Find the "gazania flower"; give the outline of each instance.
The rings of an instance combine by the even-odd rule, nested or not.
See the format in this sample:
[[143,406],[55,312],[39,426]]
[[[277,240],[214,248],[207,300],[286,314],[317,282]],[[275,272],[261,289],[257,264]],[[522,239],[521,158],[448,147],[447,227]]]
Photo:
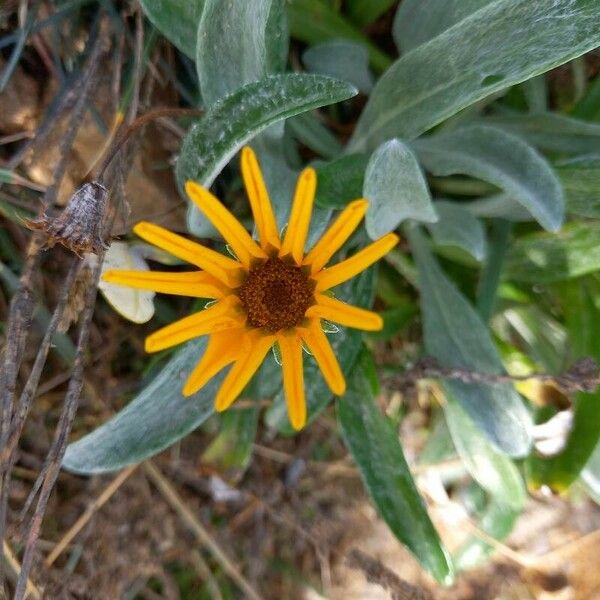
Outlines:
[[344,376],[321,324],[323,319],[345,326],[369,331],[380,330],[383,324],[380,315],[335,299],[328,291],[358,274],[387,253],[399,240],[395,234],[386,235],[347,259],[327,268],[326,264],[358,226],[367,209],[367,200],[361,199],[351,202],[312,248],[304,254],[316,187],[316,174],[313,168],[305,168],[298,178],[289,222],[284,234],[280,235],[265,184],[254,152],[247,146],[241,153],[241,170],[257,229],[258,241],[254,240],[242,225],[218,199],[197,183],[188,180],[185,187],[187,194],[221,234],[235,255],[236,260],[148,222],[141,222],[134,227],[135,233],[146,241],[199,269],[187,272],[106,271],[103,279],[110,283],[171,294],[214,299],[210,306],[161,329],[147,337],[145,347],[147,352],[156,352],[204,335],[210,336],[206,350],[184,385],[183,396],[190,396],[199,390],[222,369],[233,363],[215,398],[215,409],[222,412],[234,402],[257,370],[273,345],[278,343],[282,362],[284,389],[290,422],[295,429],[301,429],[307,420],[303,375],[303,343],[318,363],[326,382],[334,394],[342,395],[345,390]]

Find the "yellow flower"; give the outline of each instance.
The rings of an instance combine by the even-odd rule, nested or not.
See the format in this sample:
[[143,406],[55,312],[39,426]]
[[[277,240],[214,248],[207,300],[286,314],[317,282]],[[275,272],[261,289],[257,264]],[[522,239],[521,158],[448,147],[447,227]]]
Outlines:
[[290,422],[295,429],[301,429],[307,420],[303,375],[303,344],[307,345],[333,394],[342,395],[345,390],[344,376],[321,325],[321,319],[368,331],[379,330],[383,324],[380,315],[334,299],[327,291],[353,277],[374,263],[396,245],[398,238],[395,234],[387,234],[349,258],[328,268],[323,268],[360,223],[367,209],[367,200],[361,199],[351,202],[308,253],[304,253],[316,187],[316,174],[313,168],[305,168],[298,178],[289,222],[284,235],[280,237],[268,194],[255,154],[248,146],[241,152],[241,170],[258,232],[257,243],[227,208],[205,188],[192,181],[186,182],[186,193],[221,234],[235,254],[237,261],[151,223],[141,222],[134,227],[135,233],[146,241],[199,268],[190,272],[165,272],[107,271],[102,278],[110,283],[171,294],[214,299],[215,304],[159,330],[147,337],[145,347],[147,352],[156,352],[204,335],[210,335],[206,351],[184,385],[183,396],[190,396],[199,390],[222,369],[233,363],[215,398],[215,409],[220,412],[226,410],[240,394],[275,343],[279,344],[283,373],[284,389]]

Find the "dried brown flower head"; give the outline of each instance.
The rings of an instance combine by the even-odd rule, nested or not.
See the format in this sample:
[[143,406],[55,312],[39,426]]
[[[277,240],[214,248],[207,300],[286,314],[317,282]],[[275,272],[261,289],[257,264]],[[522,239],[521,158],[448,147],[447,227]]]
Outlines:
[[57,217],[50,217],[46,215],[39,219],[28,221],[27,225],[32,229],[43,231],[48,237],[46,244],[51,247],[58,243],[78,254],[90,252],[96,254],[106,247],[102,237],[102,222],[108,191],[104,186],[97,182],[84,183],[74,194],[65,208]]

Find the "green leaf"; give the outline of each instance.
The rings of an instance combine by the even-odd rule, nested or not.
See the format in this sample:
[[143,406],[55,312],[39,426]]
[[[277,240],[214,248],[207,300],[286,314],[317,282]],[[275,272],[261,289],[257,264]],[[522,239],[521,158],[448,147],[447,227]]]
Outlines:
[[339,425],[346,445],[359,469],[366,488],[377,510],[395,535],[415,556],[420,562],[438,581],[448,584],[452,581],[453,571],[451,562],[428,515],[425,505],[418,492],[398,440],[398,435],[390,423],[377,409],[372,390],[367,380],[365,369],[370,368],[364,354],[353,370],[347,393],[339,399],[337,404]]
[[375,21],[394,5],[396,0],[346,0],[345,7],[349,17],[352,22],[361,27],[371,24]]
[[555,170],[562,184],[565,193],[567,209],[569,213],[591,218],[600,218],[600,154],[585,156],[561,162],[555,165]]
[[[575,397],[573,421],[565,446],[559,454],[548,458],[532,456],[527,463],[529,480],[535,486],[547,485],[553,489],[562,492],[576,480],[590,458],[600,438],[600,390],[591,394],[579,393]],[[600,362],[600,286],[596,280],[587,279],[582,281],[570,282],[564,288],[562,303],[566,318],[569,334],[575,357],[591,356]]]
[[[303,74],[286,74],[269,76],[257,82],[251,83],[214,104],[202,119],[192,126],[184,139],[176,170],[179,185],[182,191],[185,180],[192,179],[209,188],[225,165],[245,143],[272,124],[294,115],[325,105],[345,100],[356,94],[356,90],[348,84],[324,76]],[[202,223],[197,209],[191,206],[188,215],[188,226],[192,233],[197,230],[196,222]]]
[[399,140],[394,139],[382,144],[372,155],[367,166],[362,195],[369,200],[369,209],[366,216],[366,228],[370,238],[375,239],[394,230],[405,220],[410,219],[430,223],[438,220],[427,184],[415,156],[410,148]]
[[250,460],[257,429],[259,411],[257,406],[247,409],[238,409],[234,408],[224,413],[221,418],[221,429],[217,437],[213,439],[202,455],[202,462],[210,464],[222,470],[246,468]]
[[286,126],[294,137],[303,144],[315,152],[327,159],[333,159],[342,152],[343,147],[341,143],[333,133],[323,125],[314,113],[306,112],[287,120]]
[[520,137],[536,147],[546,151],[583,155],[597,153],[600,146],[600,125],[571,117],[554,113],[484,117],[480,122],[502,129]]
[[564,215],[564,199],[560,182],[547,161],[533,148],[519,138],[493,127],[475,125],[413,141],[413,146],[426,169],[436,176],[459,174],[472,176],[493,184],[508,193],[525,207],[546,230],[555,231],[560,228]]
[[600,504],[600,443],[598,443],[592,455],[589,459],[581,475],[581,478],[588,492],[597,504]]
[[[421,305],[423,320],[425,350],[444,366],[491,374],[503,373],[502,363],[487,328],[475,310],[447,277],[431,254],[421,233],[415,228],[407,228],[410,243],[419,274]],[[531,418],[520,397],[512,385],[506,384],[491,385],[447,380],[442,384],[447,394],[455,398],[480,430],[500,452],[516,457],[527,455],[531,444]]]
[[210,106],[223,97],[250,83],[263,79],[267,75],[280,69],[282,49],[287,50],[288,44],[286,22],[282,2],[278,0],[205,0],[205,6],[197,33],[196,63],[201,93],[206,105]]
[[[305,393],[308,410],[308,423],[312,422],[327,406],[333,397],[323,378],[314,358],[304,355],[304,371]],[[354,329],[340,327],[338,332],[328,336],[330,342],[345,376],[349,376],[359,354],[362,344],[362,333]],[[370,268],[336,290],[336,297],[362,307],[369,308],[373,303],[374,268]],[[267,412],[266,423],[272,427],[287,435],[291,435],[295,433],[289,424],[283,393],[280,393]]]
[[485,231],[481,222],[459,203],[444,201],[436,201],[433,208],[439,217],[439,221],[426,225],[436,246],[455,246],[463,249],[477,260],[482,261],[486,255],[486,246]]
[[348,152],[358,152],[376,148],[384,141],[393,137],[412,139],[461,110],[488,96],[553,68],[587,52],[600,44],[600,14],[596,0],[556,0],[550,3],[527,0],[496,0],[423,45],[419,46],[396,61],[378,81],[360,118],[348,148]]
[[526,503],[526,492],[524,484],[519,472],[511,460],[498,452],[490,445],[463,410],[452,395],[448,395],[444,410],[448,427],[457,450],[467,470],[477,483],[500,503],[520,511]]
[[387,340],[394,337],[407,328],[407,327],[418,313],[418,308],[412,301],[406,301],[401,304],[389,309],[382,311],[380,314],[384,321],[384,328],[380,331],[367,334],[367,339],[378,340]]
[[144,12],[153,25],[170,41],[185,54],[191,58],[195,58],[196,52],[197,31],[204,6],[206,0],[140,0]]
[[85,474],[99,473],[118,470],[128,465],[140,462],[168,447],[195,429],[214,413],[213,401],[223,376],[214,377],[201,391],[190,397],[183,397],[181,391],[185,380],[198,361],[206,346],[206,338],[188,343],[178,351],[151,383],[141,390],[128,405],[108,421],[84,437],[68,446],[62,466],[70,471]]
[[362,154],[349,154],[324,164],[316,165],[318,184],[315,202],[318,206],[332,208],[344,208],[349,202],[362,196],[365,173],[368,162],[368,157]]
[[[478,527],[494,539],[499,540],[505,539],[511,532],[521,511],[501,504],[492,498],[478,523]],[[475,534],[466,541],[455,554],[454,559],[457,570],[470,570],[485,563],[487,558],[496,550]]]
[[293,37],[311,45],[335,39],[346,39],[356,41],[363,44],[367,49],[371,64],[376,71],[380,72],[385,70],[392,62],[388,55],[376,46],[354,26],[331,7],[320,0],[291,0],[288,5],[288,14],[291,33]]
[[401,52],[405,53],[435,37],[492,1],[493,0],[403,0],[394,18],[392,33],[397,46]]
[[368,68],[369,59],[367,50],[364,45],[352,41],[348,41],[343,40],[332,40],[318,44],[307,49],[302,56],[302,61],[309,72],[327,75],[350,83],[363,93],[368,94],[373,86],[373,77]]
[[568,223],[558,234],[536,233],[518,238],[512,245],[508,254],[504,274],[505,278],[534,284],[558,282],[594,272],[600,269],[600,246],[598,242],[600,234],[600,223],[596,222]]

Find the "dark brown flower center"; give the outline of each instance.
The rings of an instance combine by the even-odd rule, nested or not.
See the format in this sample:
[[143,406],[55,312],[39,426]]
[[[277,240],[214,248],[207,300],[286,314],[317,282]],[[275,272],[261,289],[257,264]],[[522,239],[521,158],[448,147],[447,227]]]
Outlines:
[[248,325],[261,328],[271,332],[298,326],[302,321],[308,307],[314,303],[314,283],[307,276],[300,267],[286,262],[278,258],[270,258],[251,269],[246,280],[236,292],[242,302],[248,316]]

